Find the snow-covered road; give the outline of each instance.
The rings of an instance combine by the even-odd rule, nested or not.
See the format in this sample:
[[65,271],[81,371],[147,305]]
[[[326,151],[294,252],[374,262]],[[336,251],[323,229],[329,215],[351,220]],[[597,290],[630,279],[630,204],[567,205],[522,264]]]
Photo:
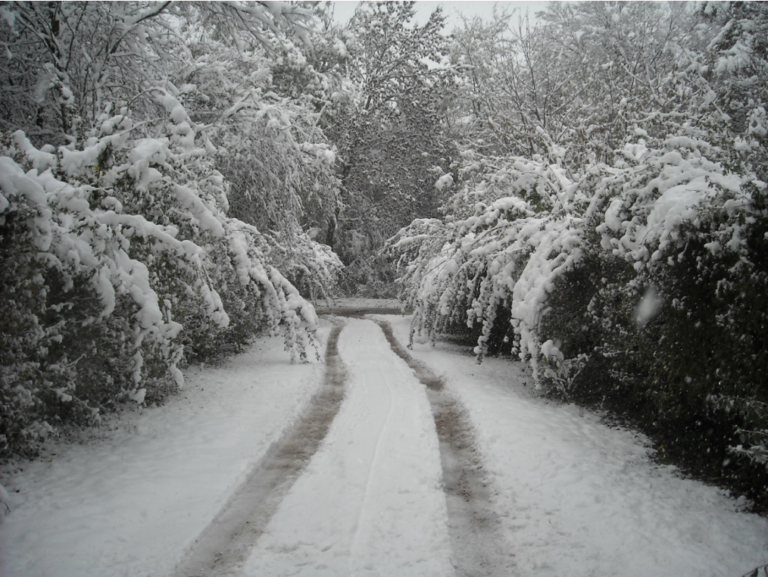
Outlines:
[[434,424],[424,389],[407,366],[391,351],[380,329],[370,321],[350,319],[339,339],[339,354],[348,371],[346,399],[323,444],[306,471],[283,501],[246,565],[244,574],[249,576],[278,575],[329,576],[346,575],[441,576],[451,575],[446,506],[441,487],[440,458]]
[[[379,575],[450,576],[468,574],[457,539],[472,537],[445,496],[457,467],[435,427],[434,404],[452,400],[469,427],[471,450],[485,486],[480,493],[495,510],[493,537],[504,554],[475,569],[474,575],[506,574],[524,576],[735,576],[768,561],[768,520],[736,511],[740,505],[716,489],[676,477],[672,470],[651,464],[643,439],[634,433],[604,427],[597,417],[573,407],[548,403],[529,394],[523,369],[507,360],[488,359],[478,367],[474,358],[449,345],[416,345],[412,355],[441,377],[444,398],[435,400],[403,360],[394,354],[381,329],[371,320],[346,319],[338,340],[338,353],[346,368],[343,402],[318,447],[254,533],[254,547],[241,563],[227,566],[225,574],[243,577]],[[2,577],[55,577],[170,576],[195,549],[195,542],[287,431],[298,430],[323,382],[324,364],[289,365],[278,339],[261,339],[252,349],[220,367],[191,370],[184,394],[167,405],[123,419],[121,427],[90,445],[63,447],[50,462],[25,463],[22,470],[4,470],[2,480],[10,492],[11,513],[0,528]],[[398,341],[407,341],[408,317],[386,316]],[[319,337],[326,343],[332,325],[325,320]]]
[[[531,379],[519,364],[502,359],[487,358],[478,366],[472,355],[455,346],[439,342],[435,349],[426,344],[415,344],[411,355],[434,369],[444,380],[448,391],[465,407],[474,428],[477,447],[484,460],[492,490],[492,501],[501,519],[507,544],[515,557],[517,576],[620,576],[625,577],[740,576],[755,566],[768,562],[768,520],[736,511],[740,505],[718,489],[676,476],[672,467],[658,467],[648,458],[647,440],[634,432],[606,427],[597,416],[576,407],[547,402],[531,393]],[[409,318],[381,317],[390,321],[398,341],[408,343]]]

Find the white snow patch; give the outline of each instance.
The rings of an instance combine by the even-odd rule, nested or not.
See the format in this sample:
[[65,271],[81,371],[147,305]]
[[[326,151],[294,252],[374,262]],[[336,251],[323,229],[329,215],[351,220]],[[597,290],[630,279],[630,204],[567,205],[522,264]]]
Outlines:
[[444,188],[448,188],[453,185],[454,180],[451,174],[445,174],[438,179],[435,183],[435,188],[439,190],[443,190]]
[[[317,388],[323,373],[323,364],[290,364],[280,338],[261,338],[244,353],[215,368],[194,367],[186,371],[187,385],[182,393],[160,408],[146,408],[140,413],[131,413],[115,423],[118,429],[105,433],[103,439],[88,444],[59,447],[53,460],[28,462],[14,471],[3,471],[2,478],[11,495],[8,501],[11,511],[0,530],[0,541],[3,545],[0,573],[3,577],[153,577],[170,575],[177,562],[286,427],[292,424]],[[330,329],[328,323],[322,323],[320,340],[324,343]]]
[[[517,565],[517,575],[659,577],[740,575],[768,561],[768,519],[738,511],[742,506],[719,489],[677,476],[674,468],[655,465],[648,459],[648,440],[633,431],[608,428],[595,415],[575,406],[550,403],[529,392],[533,380],[521,364],[487,357],[480,366],[459,347],[440,343],[436,348],[416,344],[411,354],[444,376],[448,390],[462,400],[473,423],[487,473],[492,481],[496,506]],[[387,316],[399,341],[405,346],[410,328],[409,317]]]

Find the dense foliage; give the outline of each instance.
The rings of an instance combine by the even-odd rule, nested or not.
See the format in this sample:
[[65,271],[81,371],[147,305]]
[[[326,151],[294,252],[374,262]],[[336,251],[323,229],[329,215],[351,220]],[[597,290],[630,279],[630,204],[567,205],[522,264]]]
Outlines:
[[334,211],[338,193],[334,152],[319,129],[311,102],[278,93],[274,74],[292,58],[301,66],[300,38],[306,38],[311,11],[289,5],[244,4],[98,3],[21,3],[4,4],[0,29],[6,49],[2,57],[0,211],[2,285],[0,351],[0,456],[34,451],[40,440],[68,426],[90,424],[123,402],[155,403],[183,385],[182,364],[216,359],[240,349],[255,333],[281,331],[292,360],[312,355],[317,319],[313,308],[300,294],[297,285],[309,296],[330,292],[341,263],[328,247],[314,242],[307,233],[315,221]]
[[479,360],[489,351],[510,350],[531,364],[539,388],[563,397],[613,408],[646,426],[666,452],[682,454],[709,477],[728,479],[747,488],[754,499],[764,499],[768,458],[768,387],[765,379],[768,305],[768,212],[766,182],[766,28],[768,12],[763,4],[662,5],[642,3],[552,4],[536,27],[511,27],[503,14],[493,23],[468,22],[457,34],[452,59],[464,70],[462,99],[454,103],[463,150],[450,169],[456,188],[442,219],[416,220],[390,241],[390,250],[402,257],[402,296],[414,309],[413,333],[471,333]]
[[349,26],[354,35],[347,45],[349,56],[348,73],[351,83],[350,94],[329,132],[340,152],[343,207],[333,236],[329,241],[347,266],[345,281],[348,290],[386,297],[393,284],[395,268],[378,254],[385,241],[416,216],[436,216],[441,199],[433,184],[433,168],[445,165],[448,152],[452,147],[445,123],[445,105],[452,83],[448,68],[435,66],[448,54],[449,41],[442,33],[445,18],[437,8],[423,26],[416,23],[413,3],[362,3]]

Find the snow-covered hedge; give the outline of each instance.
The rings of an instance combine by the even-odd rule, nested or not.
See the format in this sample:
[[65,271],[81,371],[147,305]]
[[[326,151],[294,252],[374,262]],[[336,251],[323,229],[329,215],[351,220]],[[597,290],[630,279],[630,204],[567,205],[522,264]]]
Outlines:
[[[192,110],[191,116],[203,124],[206,136],[214,147],[213,153],[216,165],[231,185],[227,196],[228,214],[259,229],[273,265],[307,295],[330,296],[342,264],[329,247],[313,241],[305,230],[324,241],[327,228],[338,210],[340,181],[335,176],[336,153],[318,125],[323,113],[315,109],[326,104],[323,97],[330,87],[315,88],[321,95],[303,94],[289,96],[291,75],[300,76],[309,69],[318,84],[327,79],[313,71],[293,45],[277,61],[258,46],[248,50],[208,41],[189,42],[194,59],[176,73],[176,84],[184,87],[182,97]],[[206,35],[198,30],[193,36]]]
[[[2,285],[0,343],[0,455],[33,450],[36,442],[65,423],[87,424],[122,401],[154,402],[184,385],[180,365],[189,360],[207,360],[238,349],[258,331],[282,332],[291,359],[305,359],[315,346],[316,312],[276,266],[273,242],[256,228],[226,215],[229,183],[215,167],[215,147],[197,129],[171,88],[151,91],[168,120],[155,127],[133,122],[127,107],[99,118],[98,127],[78,145],[35,148],[22,131],[2,135],[0,166],[0,213]],[[304,235],[299,237],[319,274],[332,278],[339,259]],[[290,261],[284,254],[278,260],[283,267]]]
[[[520,345],[528,356],[537,351],[536,329],[548,287],[561,273],[574,265],[580,258],[582,218],[575,207],[585,204],[584,193],[555,166],[538,159],[491,159],[486,165],[491,174],[473,174],[484,169],[472,160],[462,169],[469,181],[451,202],[451,208],[459,214],[471,211],[471,215],[464,218],[449,218],[443,223],[434,220],[418,221],[401,231],[393,249],[402,250],[414,244],[420,252],[409,264],[403,279],[407,304],[415,309],[414,331],[441,332],[448,324],[465,317],[468,324],[482,323],[483,329],[475,352],[483,358],[499,306],[512,309]],[[494,160],[504,164],[496,170]],[[531,357],[536,364],[537,354]]]
[[454,189],[441,220],[417,220],[389,241],[389,250],[402,260],[401,296],[415,309],[412,333],[425,332],[433,339],[443,333],[475,337],[478,359],[488,352],[512,351],[531,364],[538,388],[567,399],[610,408],[641,424],[665,448],[708,477],[733,480],[761,500],[768,477],[768,383],[766,379],[768,328],[768,163],[765,89],[768,71],[764,41],[768,12],[761,3],[727,4],[708,2],[691,11],[681,6],[585,3],[578,6],[552,5],[536,29],[509,28],[502,19],[481,31],[467,26],[456,49],[457,62],[471,64],[465,82],[472,88],[463,112],[463,152],[436,184]]
[[609,385],[647,405],[663,417],[694,422],[703,414],[722,424],[731,440],[731,451],[765,463],[768,392],[762,372],[766,364],[766,297],[768,286],[766,185],[749,172],[738,174],[706,156],[719,154],[712,147],[692,138],[651,139],[641,133],[621,151],[614,166],[594,164],[573,175],[557,163],[557,149],[547,158],[483,158],[467,152],[458,170],[464,184],[449,203],[445,220],[417,220],[390,241],[390,249],[402,255],[402,299],[415,310],[411,336],[425,331],[432,339],[464,323],[478,334],[475,352],[481,360],[494,336],[510,340],[506,348],[530,363],[538,386],[566,396]]

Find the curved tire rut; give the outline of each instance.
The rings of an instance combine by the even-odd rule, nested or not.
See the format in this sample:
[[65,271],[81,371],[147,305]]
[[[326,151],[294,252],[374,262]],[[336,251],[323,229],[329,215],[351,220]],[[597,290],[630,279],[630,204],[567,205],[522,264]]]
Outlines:
[[177,567],[174,577],[212,577],[232,574],[244,563],[251,549],[262,534],[286,493],[301,474],[324,439],[343,401],[346,372],[338,354],[338,337],[344,325],[335,325],[330,333],[325,356],[326,367],[323,383],[296,424],[275,442],[222,509],[189,548],[186,556]]
[[375,320],[383,331],[392,350],[408,364],[422,384],[426,387],[439,439],[441,460],[443,471],[443,488],[446,495],[450,536],[453,554],[452,561],[458,577],[507,577],[516,573],[513,557],[503,537],[499,518],[492,504],[488,481],[476,443],[472,425],[459,402],[445,391],[443,381],[425,365],[411,357],[395,338],[388,322]]

